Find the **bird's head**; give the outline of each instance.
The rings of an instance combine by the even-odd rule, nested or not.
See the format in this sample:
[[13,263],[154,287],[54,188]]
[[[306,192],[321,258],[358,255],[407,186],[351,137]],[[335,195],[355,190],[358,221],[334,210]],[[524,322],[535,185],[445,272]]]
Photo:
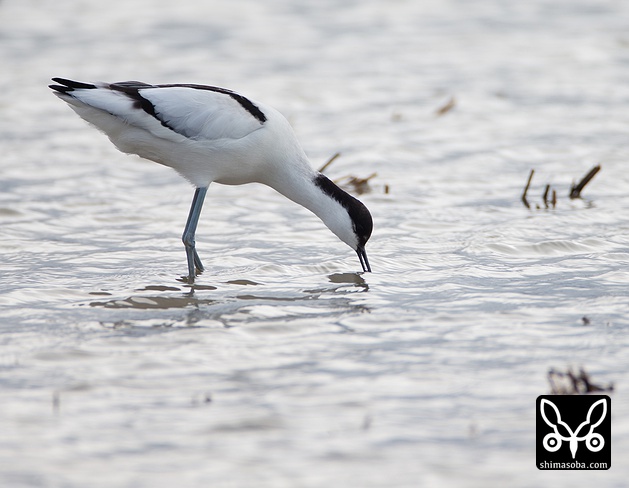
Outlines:
[[356,251],[364,272],[372,272],[365,250],[365,246],[371,235],[373,228],[373,222],[371,214],[363,203],[340,188],[324,175],[320,174],[315,179],[315,183],[320,189],[340,206],[343,210],[320,216],[326,225],[344,242]]

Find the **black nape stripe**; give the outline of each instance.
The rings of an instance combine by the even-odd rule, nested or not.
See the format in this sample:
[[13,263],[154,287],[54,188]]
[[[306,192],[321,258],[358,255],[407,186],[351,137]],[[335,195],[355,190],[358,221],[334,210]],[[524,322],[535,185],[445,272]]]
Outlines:
[[359,240],[359,246],[363,247],[370,238],[373,228],[373,221],[370,213],[363,203],[340,188],[323,174],[319,174],[314,178],[314,183],[326,194],[341,204],[347,211],[353,223],[354,230]]

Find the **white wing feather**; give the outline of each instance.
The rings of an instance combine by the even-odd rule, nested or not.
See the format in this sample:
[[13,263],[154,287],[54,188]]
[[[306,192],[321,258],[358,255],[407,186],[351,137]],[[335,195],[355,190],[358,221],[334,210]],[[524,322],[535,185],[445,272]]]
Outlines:
[[80,115],[90,121],[95,114],[89,114],[89,109],[96,109],[110,114],[132,126],[143,129],[158,137],[177,142],[187,139],[212,141],[222,139],[239,139],[262,127],[261,123],[227,93],[188,87],[165,87],[145,88],[140,90],[140,95],[151,103],[159,120],[139,107],[138,102],[122,91],[112,90],[107,84],[99,84],[97,89],[81,89],[59,95],[74,107]]
[[262,124],[237,101],[228,94],[204,89],[198,89],[187,87],[161,87],[142,89],[139,94],[152,103],[159,118],[169,127],[175,131],[189,138],[198,140],[239,139],[262,127]]

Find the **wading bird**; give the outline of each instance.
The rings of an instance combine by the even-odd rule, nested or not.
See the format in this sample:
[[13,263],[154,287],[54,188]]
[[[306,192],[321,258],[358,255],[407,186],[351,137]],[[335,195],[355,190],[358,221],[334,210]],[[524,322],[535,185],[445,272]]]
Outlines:
[[312,168],[289,123],[278,111],[227,89],[211,86],[188,84],[170,84],[152,85],[135,81],[111,83],[86,83],[53,77],[55,83],[49,87],[81,117],[106,134],[114,145],[123,152],[139,156],[173,168],[196,187],[191,207],[182,238],[186,250],[189,284],[194,282],[196,274],[204,269],[195,247],[195,233],[207,189],[212,182],[235,185],[257,182],[268,186],[311,211],[342,241],[356,251],[364,272],[371,271],[365,248],[373,227],[371,214],[361,202],[341,189],[325,176]]

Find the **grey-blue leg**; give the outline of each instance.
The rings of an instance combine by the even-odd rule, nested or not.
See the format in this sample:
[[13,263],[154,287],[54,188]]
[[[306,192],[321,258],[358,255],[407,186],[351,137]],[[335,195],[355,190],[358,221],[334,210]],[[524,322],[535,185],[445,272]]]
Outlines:
[[185,228],[182,236],[182,240],[186,250],[188,270],[189,283],[194,283],[196,273],[195,269],[202,272],[204,268],[198,255],[195,248],[195,235],[198,222],[203,204],[207,191],[207,187],[197,188],[195,192]]

